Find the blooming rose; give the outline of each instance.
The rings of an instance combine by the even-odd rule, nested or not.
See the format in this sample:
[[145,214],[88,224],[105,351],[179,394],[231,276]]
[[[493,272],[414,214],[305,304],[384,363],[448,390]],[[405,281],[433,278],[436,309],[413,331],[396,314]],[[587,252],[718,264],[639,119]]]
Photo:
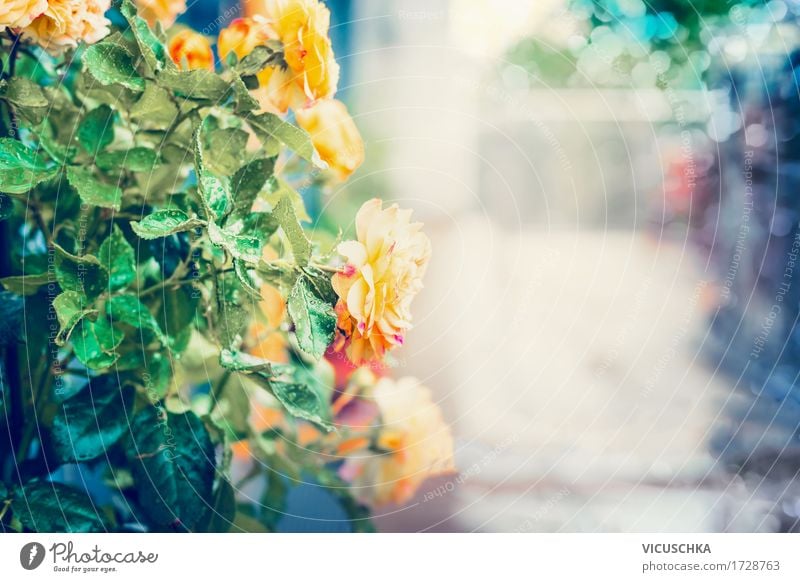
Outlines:
[[235,20],[220,36],[219,49],[222,58],[233,50],[240,59],[251,52],[253,48],[270,40],[279,40],[283,45],[286,68],[275,66],[265,68],[258,76],[260,88],[254,93],[265,109],[283,113],[290,107],[296,110],[313,105],[318,100],[332,97],[335,93],[339,75],[339,68],[334,58],[331,42],[328,36],[330,13],[326,7],[316,0],[269,0],[263,10],[264,14]]
[[339,67],[335,60],[329,35],[330,11],[317,0],[274,0],[267,3],[267,12],[272,24],[284,46],[284,57],[288,67],[285,71],[274,67],[272,76],[267,85],[267,94],[275,107],[284,113],[290,105],[294,109],[300,109],[311,105],[318,100],[333,97],[337,87],[339,75]]
[[33,20],[47,9],[48,5],[47,0],[3,0],[0,4],[0,31],[10,28],[22,28],[28,26]]
[[379,380],[373,391],[373,397],[381,413],[382,424],[379,430],[376,444],[381,453],[355,456],[347,460],[341,470],[342,476],[352,482],[357,496],[363,501],[372,505],[382,505],[390,502],[400,504],[408,501],[426,478],[454,470],[452,435],[430,393],[416,378],[407,377],[396,380],[385,378]]
[[183,29],[172,37],[169,42],[168,49],[171,59],[182,68],[193,69],[205,69],[214,70],[214,57],[211,46],[206,37],[189,29]]
[[150,26],[155,26],[155,22],[160,22],[164,29],[170,27],[175,21],[179,15],[186,11],[187,7],[185,0],[136,0],[140,15],[148,22]]
[[65,48],[77,46],[78,42],[83,42],[91,44],[100,40],[108,34],[110,22],[105,16],[105,12],[110,8],[111,0],[49,0],[47,9],[33,20],[28,26],[22,29],[22,35],[32,40],[50,52],[59,52]]
[[422,223],[410,223],[412,210],[402,210],[395,204],[383,210],[380,199],[373,199],[363,204],[356,217],[357,240],[339,243],[338,252],[348,260],[343,270],[332,277],[332,285],[340,300],[336,307],[340,337],[335,346],[338,350],[346,347],[349,359],[357,365],[383,356],[387,349],[403,344],[405,334],[411,325],[410,303],[422,287],[422,280],[431,252],[430,239],[421,231]]
[[344,181],[364,162],[364,144],[359,132],[343,103],[334,99],[319,101],[314,107],[296,111],[296,117],[298,124],[310,134],[313,143],[323,160],[328,163],[338,180]]

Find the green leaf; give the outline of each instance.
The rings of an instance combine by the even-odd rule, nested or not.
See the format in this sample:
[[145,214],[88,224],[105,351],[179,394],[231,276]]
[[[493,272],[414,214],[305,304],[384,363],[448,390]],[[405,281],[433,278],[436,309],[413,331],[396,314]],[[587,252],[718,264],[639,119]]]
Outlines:
[[89,308],[84,297],[75,291],[64,291],[53,300],[53,305],[60,325],[60,329],[55,341],[58,345],[62,345],[69,337],[76,324],[84,317],[97,311]]
[[[257,285],[253,280],[249,272],[250,268],[245,261],[234,259],[234,270],[243,289],[254,299],[258,301],[262,300],[261,292]],[[256,263],[259,261],[251,261]]]
[[310,222],[311,218],[307,214],[301,194],[279,176],[273,174],[267,181],[267,194],[261,197],[266,201],[274,208],[282,198],[287,198],[290,200],[295,213],[299,221],[304,222]]
[[190,217],[182,211],[174,209],[167,210],[159,210],[145,217],[139,222],[133,221],[130,223],[133,230],[139,237],[147,240],[165,237],[172,234],[180,232],[189,231],[206,224],[206,222],[195,217]]
[[47,114],[47,110],[49,102],[41,88],[38,84],[24,77],[18,76],[13,76],[8,82],[5,92],[4,98],[13,105],[16,111],[35,125],[41,122]]
[[11,506],[14,514],[26,529],[42,533],[81,533],[106,531],[106,525],[99,509],[95,507],[91,499],[83,492],[59,483],[40,481],[28,482],[16,491]]
[[321,358],[333,338],[337,319],[332,307],[318,298],[312,290],[311,284],[307,276],[300,276],[288,298],[288,312],[295,326],[295,332],[299,346],[304,352],[317,359]]
[[257,382],[268,389],[292,416],[307,420],[319,426],[327,431],[331,431],[334,427],[330,421],[330,408],[327,403],[323,401],[316,392],[304,384],[283,382],[265,379],[259,376],[252,376]]
[[198,69],[187,71],[169,69],[161,72],[157,77],[157,82],[163,87],[187,99],[211,101],[215,103],[221,103],[227,95],[230,89],[230,85],[218,75],[206,69]]
[[268,46],[257,46],[232,68],[240,75],[243,76],[250,76],[255,75],[267,67],[273,60],[277,53]]
[[54,244],[55,257],[54,262],[56,278],[63,290],[69,290],[85,294],[88,299],[92,300],[108,288],[108,273],[95,256],[90,255],[78,256],[70,254],[58,245]]
[[250,162],[238,170],[231,180],[231,186],[233,202],[232,218],[241,218],[249,214],[258,195],[273,172],[276,158],[259,158]]
[[120,11],[128,22],[135,38],[142,56],[145,61],[152,72],[157,72],[166,67],[170,68],[174,68],[174,64],[167,54],[167,50],[165,46],[153,32],[143,18],[139,16],[136,6],[129,0],[123,0],[120,7]]
[[46,272],[44,273],[19,276],[11,276],[0,279],[0,283],[7,290],[19,295],[23,295],[27,296],[36,294],[42,286],[47,285],[50,281],[50,274]]
[[163,345],[168,346],[170,342],[168,338],[165,336],[152,313],[143,305],[135,295],[129,294],[112,296],[108,301],[106,305],[107,312],[113,322],[126,324],[138,329],[146,329],[152,331]]
[[92,378],[86,388],[61,403],[54,418],[51,433],[53,446],[60,459],[65,462],[83,462],[96,458],[104,453],[126,433],[133,411],[134,391],[132,387],[120,385],[116,374],[109,374]]
[[235,235],[217,226],[214,222],[208,224],[208,230],[209,238],[212,243],[228,251],[235,259],[239,259],[251,263],[258,263],[261,257],[263,242],[259,237],[248,235]]
[[204,518],[212,498],[212,491],[216,467],[214,446],[202,421],[193,413],[175,414],[167,412],[162,407],[146,407],[132,421],[131,432],[132,439],[128,451],[129,461],[132,467],[138,501],[149,523],[160,529],[194,530]]
[[148,81],[141,96],[131,109],[130,114],[131,119],[147,129],[167,129],[178,115],[178,110],[170,92],[154,83]]
[[198,186],[204,206],[208,215],[208,220],[222,220],[229,210],[231,205],[229,185],[214,175],[205,168],[203,153],[202,135],[203,125],[201,125],[194,134],[194,143],[193,147],[195,168],[198,178]]
[[46,162],[38,152],[11,138],[0,138],[0,192],[11,194],[22,194],[26,193],[40,183],[53,178],[58,174],[59,168]]
[[163,305],[157,314],[160,328],[172,339],[173,350],[179,353],[185,349],[191,337],[191,333],[194,326],[196,317],[200,317],[197,313],[197,305],[199,301],[199,294],[187,286],[183,286],[171,289],[165,289],[163,295]]
[[311,257],[312,247],[310,242],[307,238],[297,218],[291,201],[288,197],[284,197],[278,202],[273,211],[273,215],[283,230],[288,239],[296,262],[302,266],[307,265]]
[[234,110],[236,114],[243,115],[260,108],[260,104],[252,95],[247,86],[239,75],[233,75],[232,84],[232,88],[235,104]]
[[204,151],[209,151],[213,153],[205,162],[210,170],[221,176],[232,176],[242,165],[249,136],[247,132],[237,128],[222,128],[208,132],[204,146]]
[[226,349],[220,351],[220,364],[222,367],[232,371],[246,373],[264,372],[269,377],[272,373],[271,363],[265,359],[243,352]]
[[112,108],[107,105],[101,105],[88,113],[83,119],[77,129],[77,138],[79,143],[85,151],[94,156],[101,150],[105,149],[108,145],[114,141],[114,122],[116,114]]
[[115,351],[124,338],[124,334],[120,331],[113,329],[106,318],[102,316],[93,322],[87,318],[81,319],[71,336],[71,340],[76,356],[86,367],[97,370],[107,368],[117,361],[119,354]]
[[101,264],[109,273],[109,285],[111,290],[115,291],[124,288],[134,281],[136,276],[136,268],[135,251],[125,238],[120,228],[115,224],[113,230],[101,245],[98,254],[98,259]]
[[315,295],[330,305],[335,306],[338,300],[338,296],[332,286],[331,281],[331,274],[312,266],[301,268],[313,288]]
[[90,169],[69,166],[67,169],[67,179],[71,186],[75,188],[84,203],[94,206],[119,210],[121,205],[122,195],[122,191],[119,187],[101,182]]
[[107,39],[98,43],[88,46],[83,55],[83,63],[95,79],[103,85],[118,84],[130,89],[138,91],[144,90],[145,83],[136,70],[135,58],[128,48],[109,39]]
[[110,171],[122,169],[128,170],[134,172],[152,172],[158,164],[158,155],[152,150],[145,147],[135,147],[127,150],[106,151],[98,154],[95,160],[96,165],[103,170]]
[[315,149],[308,133],[296,126],[283,120],[278,116],[272,113],[264,113],[257,115],[252,115],[247,118],[248,123],[263,142],[271,139],[275,139],[306,160],[323,169],[327,167],[326,163],[322,161]]
[[220,478],[213,495],[212,505],[205,519],[198,525],[197,530],[203,532],[222,533],[226,533],[230,530],[235,518],[236,508],[235,492],[232,486],[228,480],[224,478]]

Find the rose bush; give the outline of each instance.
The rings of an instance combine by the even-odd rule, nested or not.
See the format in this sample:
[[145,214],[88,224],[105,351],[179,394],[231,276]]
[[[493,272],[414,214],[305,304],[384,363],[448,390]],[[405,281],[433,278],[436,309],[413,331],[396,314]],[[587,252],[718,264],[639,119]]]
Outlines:
[[216,60],[210,39],[173,23],[186,3],[161,0],[122,0],[109,9],[107,0],[13,0],[0,6],[0,28],[5,29],[0,97],[0,310],[0,530],[11,531],[271,531],[277,528],[291,487],[304,480],[327,490],[349,514],[353,530],[369,531],[371,507],[407,501],[428,475],[452,470],[452,437],[429,392],[413,379],[394,381],[378,366],[388,351],[402,344],[411,326],[411,302],[420,289],[431,250],[421,224],[410,222],[410,212],[374,199],[364,203],[355,218],[355,239],[336,244],[335,229],[311,228],[303,197],[292,184],[310,175],[315,188],[346,179],[363,160],[363,141],[343,104],[333,100],[339,73],[328,36],[329,10],[316,0],[267,0],[263,16],[236,20],[218,36]]

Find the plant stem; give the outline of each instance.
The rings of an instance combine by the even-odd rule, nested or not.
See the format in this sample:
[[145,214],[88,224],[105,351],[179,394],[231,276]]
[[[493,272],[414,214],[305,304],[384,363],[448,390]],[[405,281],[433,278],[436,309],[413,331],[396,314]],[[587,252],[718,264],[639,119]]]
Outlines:
[[311,266],[322,271],[335,274],[338,273],[342,273],[346,272],[343,269],[339,268],[315,263],[311,263]]

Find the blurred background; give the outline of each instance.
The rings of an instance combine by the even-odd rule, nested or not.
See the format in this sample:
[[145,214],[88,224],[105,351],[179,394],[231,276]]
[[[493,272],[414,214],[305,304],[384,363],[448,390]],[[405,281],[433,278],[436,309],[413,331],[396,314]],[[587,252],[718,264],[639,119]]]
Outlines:
[[[800,223],[798,188],[800,103],[795,67],[800,3],[796,0],[749,1],[721,0],[403,0],[330,0],[334,46],[343,73],[338,96],[347,103],[366,141],[367,161],[351,180],[330,193],[305,192],[317,220],[325,220],[334,205],[344,224],[361,201],[375,195],[413,208],[433,241],[434,255],[415,310],[416,326],[396,358],[395,376],[415,375],[431,388],[455,431],[459,474],[428,482],[409,506],[386,509],[376,520],[382,531],[793,531],[799,529],[800,330],[798,326]],[[335,510],[299,489],[280,527],[288,531],[338,527]],[[196,3],[185,17],[209,35],[238,14],[237,2]]]

